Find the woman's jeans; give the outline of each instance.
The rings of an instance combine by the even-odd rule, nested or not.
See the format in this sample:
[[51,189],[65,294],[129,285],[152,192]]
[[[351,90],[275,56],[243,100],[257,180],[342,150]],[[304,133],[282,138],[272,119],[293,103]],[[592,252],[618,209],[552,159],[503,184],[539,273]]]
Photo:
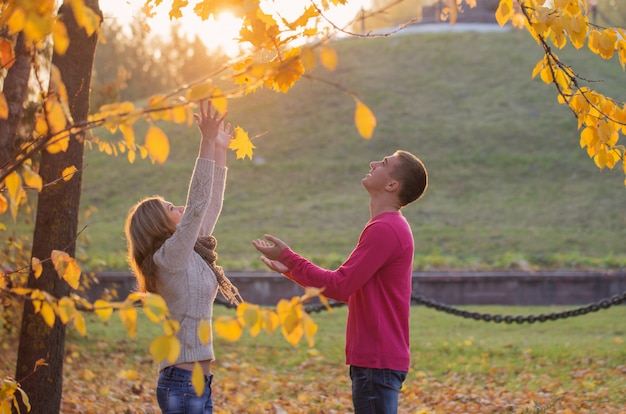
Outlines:
[[181,413],[188,414],[196,413],[209,414],[213,414],[213,406],[211,388],[211,382],[214,375],[204,376],[205,386],[203,393],[199,398],[191,382],[193,372],[172,366],[166,368],[160,373],[157,386],[157,399],[159,406],[164,414],[177,414]]
[[397,413],[398,407],[398,397],[407,373],[402,371],[397,371],[389,369],[379,369],[350,366],[350,377],[352,380],[352,396],[355,414],[393,414]]

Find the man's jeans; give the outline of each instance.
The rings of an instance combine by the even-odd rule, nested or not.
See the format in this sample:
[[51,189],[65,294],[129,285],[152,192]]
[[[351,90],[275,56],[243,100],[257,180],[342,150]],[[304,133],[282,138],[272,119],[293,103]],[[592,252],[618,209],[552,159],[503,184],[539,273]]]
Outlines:
[[398,407],[398,396],[407,373],[402,371],[397,371],[389,369],[379,369],[350,366],[350,376],[352,380],[352,396],[355,414],[393,414],[397,413]]
[[211,414],[213,410],[212,394],[211,389],[212,375],[208,376],[204,376],[205,384],[204,394],[198,398],[194,388],[191,383],[192,372],[172,366],[164,369],[159,376],[157,388],[157,398],[159,406],[164,414],[192,413],[205,414]]

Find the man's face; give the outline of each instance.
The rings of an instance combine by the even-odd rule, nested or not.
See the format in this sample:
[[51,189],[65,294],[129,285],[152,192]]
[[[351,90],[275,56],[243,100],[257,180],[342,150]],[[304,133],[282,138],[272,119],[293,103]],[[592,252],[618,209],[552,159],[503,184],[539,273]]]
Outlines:
[[393,181],[392,174],[396,165],[399,163],[399,159],[395,156],[387,156],[380,161],[374,161],[370,163],[370,170],[366,176],[362,179],[362,183],[368,190],[372,189],[383,190],[389,182]]

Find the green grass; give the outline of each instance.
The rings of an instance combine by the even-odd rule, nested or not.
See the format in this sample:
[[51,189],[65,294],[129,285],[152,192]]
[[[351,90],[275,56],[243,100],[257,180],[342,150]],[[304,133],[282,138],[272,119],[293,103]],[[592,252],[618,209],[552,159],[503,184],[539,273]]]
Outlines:
[[[411,348],[413,356],[413,369],[427,371],[433,375],[442,377],[453,368],[460,373],[487,375],[489,366],[499,366],[507,383],[516,383],[516,372],[526,370],[529,360],[539,369],[553,370],[552,375],[561,380],[567,380],[567,370],[573,369],[577,362],[587,359],[601,359],[610,367],[618,367],[626,361],[626,348],[620,344],[626,335],[626,328],[622,322],[626,316],[626,307],[620,306],[577,317],[532,324],[512,324],[487,322],[465,319],[419,306],[412,308],[411,323]],[[271,335],[263,331],[254,339],[246,330],[239,341],[231,342],[215,337],[214,345],[219,365],[220,355],[236,353],[246,362],[288,371],[294,370],[310,358],[310,349],[304,340],[296,346],[290,345],[282,336],[279,331]],[[107,353],[121,350],[129,357],[147,353],[149,343],[162,332],[159,326],[153,324],[140,312],[136,339],[129,339],[116,314],[105,326],[95,317],[88,317],[87,337],[82,337],[73,329],[69,330],[68,342],[87,354],[99,349]],[[330,312],[322,311],[311,315],[319,327],[314,347],[330,364],[344,364],[343,348],[347,307],[339,307]],[[460,308],[495,315],[525,315],[556,312],[565,308],[555,307],[472,306]],[[234,311],[216,305],[213,317],[234,315]],[[482,363],[487,358],[488,364]]]
[[[318,68],[314,74],[357,92],[377,116],[377,128],[371,141],[360,138],[353,123],[354,100],[323,83],[301,80],[287,95],[263,91],[229,103],[229,119],[253,135],[268,133],[255,141],[254,160],[235,160],[231,153],[225,205],[215,232],[222,266],[233,271],[263,268],[250,241],[266,232],[274,233],[300,252],[326,266],[336,266],[349,254],[369,216],[368,198],[359,181],[368,172],[368,163],[402,148],[420,155],[430,172],[430,186],[424,198],[403,210],[414,230],[416,249],[416,270],[442,268],[466,270],[521,267],[527,264],[540,268],[625,268],[626,260],[623,249],[626,233],[625,194],[621,169],[600,171],[580,148],[576,119],[566,107],[558,104],[554,88],[531,78],[532,69],[543,54],[527,33],[516,30],[508,33],[417,34],[373,39],[351,39],[332,43],[339,56],[339,66],[333,74]],[[97,207],[97,212],[79,224],[86,227],[79,242],[86,255],[87,267],[126,270],[123,220],[130,206],[144,196],[157,194],[182,205],[198,144],[196,126],[163,125],[171,141],[171,156],[164,166],[155,166],[143,159],[130,166],[124,156],[110,157],[91,151],[86,154],[82,208]],[[617,99],[626,96],[624,73],[617,61],[604,62],[586,52],[568,49],[556,52],[579,73],[592,80],[605,80],[591,85]]]
[[[444,408],[460,395],[485,401],[497,390],[501,410],[476,412],[504,412],[502,406],[510,394],[517,410],[534,400],[544,405],[564,398],[558,408],[587,406],[597,410],[588,412],[617,412],[609,409],[626,405],[624,369],[626,350],[623,344],[626,333],[623,323],[626,313],[626,307],[620,306],[583,316],[552,322],[518,325],[497,324],[460,318],[422,307],[412,307],[411,342],[412,363],[402,396],[404,408],[412,407],[414,413],[425,401],[423,395],[442,396],[442,401],[433,400],[429,405],[436,412],[462,412]],[[273,335],[262,332],[255,338],[251,338],[247,330],[238,342],[228,342],[216,337],[214,344],[216,360],[214,369],[219,389],[217,398],[231,398],[220,395],[232,380],[242,386],[231,392],[264,402],[295,399],[304,388],[321,386],[330,382],[340,387],[335,391],[349,400],[349,382],[344,364],[344,333],[347,308],[341,307],[331,313],[324,311],[312,315],[319,327],[313,348],[309,348],[304,341],[296,346],[289,345],[278,332]],[[145,317],[140,317],[137,340],[129,340],[115,315],[106,328],[93,318],[88,321],[88,338],[83,338],[71,329],[68,339],[70,349],[79,350],[84,361],[98,361],[106,355],[126,370],[138,370],[150,381],[154,366],[149,363],[147,349],[152,338],[160,334],[160,328],[150,324]],[[481,312],[504,315],[523,315],[556,312],[563,309],[552,307],[527,307],[478,306],[467,309]],[[214,316],[234,314],[232,310],[216,306]],[[271,378],[288,381],[290,385],[273,387]],[[312,399],[319,397],[316,387],[307,391]],[[310,402],[318,408],[328,403]],[[421,403],[412,399],[422,394]]]

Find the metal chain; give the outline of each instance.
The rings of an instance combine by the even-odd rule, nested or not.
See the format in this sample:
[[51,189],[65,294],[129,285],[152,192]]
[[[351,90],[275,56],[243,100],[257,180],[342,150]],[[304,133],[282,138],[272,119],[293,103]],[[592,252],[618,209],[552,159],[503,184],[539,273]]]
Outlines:
[[[615,295],[608,299],[603,299],[597,302],[574,309],[546,314],[532,315],[494,315],[487,313],[472,312],[464,310],[429,299],[421,295],[413,293],[410,300],[414,304],[420,304],[430,308],[450,314],[470,319],[499,323],[504,322],[508,324],[516,323],[520,324],[527,323],[553,321],[583,315],[603,309],[607,309],[613,306],[626,303],[626,291],[619,295]],[[304,310],[308,313],[313,313],[328,309],[324,304],[318,304],[309,304],[304,306]],[[217,296],[215,303],[230,308],[235,308],[237,306]],[[345,306],[347,304],[343,302],[330,301],[328,305],[332,308]]]
[[421,304],[433,309],[454,315],[472,319],[498,323],[504,322],[508,324],[515,323],[521,324],[526,323],[553,321],[583,315],[603,309],[607,309],[612,306],[621,304],[626,302],[626,291],[619,295],[615,295],[608,299],[603,299],[597,302],[577,308],[569,310],[547,314],[533,315],[504,315],[506,316],[474,312],[463,310],[432,300],[426,298],[421,295],[413,294],[411,297],[413,303]]

